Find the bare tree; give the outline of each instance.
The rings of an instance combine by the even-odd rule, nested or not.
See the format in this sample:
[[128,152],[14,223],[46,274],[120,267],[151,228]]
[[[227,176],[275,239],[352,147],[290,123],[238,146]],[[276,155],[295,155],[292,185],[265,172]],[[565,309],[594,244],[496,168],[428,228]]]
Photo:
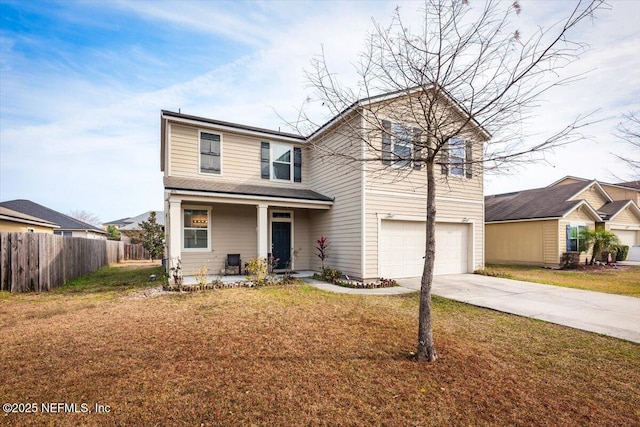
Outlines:
[[[605,4],[601,1],[577,2],[565,19],[548,29],[540,28],[528,38],[511,22],[521,11],[521,4],[489,0],[478,9],[472,8],[467,0],[427,0],[421,12],[422,27],[415,33],[406,27],[397,8],[389,27],[384,27],[374,21],[374,28],[356,65],[358,80],[357,89],[346,87],[330,72],[324,52],[312,61],[307,77],[327,115],[341,124],[348,145],[335,149],[320,143],[312,146],[317,154],[358,167],[383,164],[382,171],[397,180],[405,179],[418,168],[426,168],[424,185],[427,189],[425,259],[421,283],[418,341],[416,359],[420,361],[434,361],[437,356],[433,340],[431,318],[431,291],[435,259],[436,175],[463,174],[478,174],[515,163],[543,158],[544,151],[580,139],[579,129],[588,123],[580,116],[545,140],[525,138],[522,124],[530,118],[542,95],[553,87],[570,83],[581,76],[560,77],[558,71],[579,58],[586,46],[569,38],[573,29]],[[298,129],[317,126],[303,107],[295,124]],[[407,149],[392,149],[388,141],[395,138]]]
[[68,215],[78,220],[97,227],[101,226],[101,222],[98,216],[94,213],[83,210],[70,210]]
[[624,116],[626,120],[618,124],[617,129],[617,135],[620,140],[624,142],[627,147],[623,155],[614,154],[623,164],[627,166],[631,174],[637,178],[640,177],[640,112],[630,112]]

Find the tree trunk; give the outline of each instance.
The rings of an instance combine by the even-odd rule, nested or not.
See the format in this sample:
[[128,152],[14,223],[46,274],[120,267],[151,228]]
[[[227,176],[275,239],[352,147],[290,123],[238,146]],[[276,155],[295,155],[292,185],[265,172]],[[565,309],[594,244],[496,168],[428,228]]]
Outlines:
[[431,291],[433,279],[433,273],[435,257],[435,218],[436,214],[435,195],[435,184],[434,169],[435,165],[433,160],[426,161],[427,177],[427,205],[426,228],[426,236],[425,259],[421,283],[419,315],[419,320],[418,343],[416,357],[417,361],[425,361],[432,362],[436,360],[437,356],[433,340],[431,317]]

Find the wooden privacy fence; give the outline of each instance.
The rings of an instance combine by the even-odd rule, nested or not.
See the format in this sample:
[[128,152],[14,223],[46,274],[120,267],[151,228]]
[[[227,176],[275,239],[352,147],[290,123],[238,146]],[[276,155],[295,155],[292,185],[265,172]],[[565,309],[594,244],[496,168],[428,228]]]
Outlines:
[[151,257],[150,253],[146,250],[142,244],[124,244],[124,260],[149,260]]
[[105,265],[122,261],[124,257],[123,242],[56,236],[58,235],[35,233],[14,233],[0,232],[0,290],[13,292],[46,291],[60,286],[71,280],[93,272]]

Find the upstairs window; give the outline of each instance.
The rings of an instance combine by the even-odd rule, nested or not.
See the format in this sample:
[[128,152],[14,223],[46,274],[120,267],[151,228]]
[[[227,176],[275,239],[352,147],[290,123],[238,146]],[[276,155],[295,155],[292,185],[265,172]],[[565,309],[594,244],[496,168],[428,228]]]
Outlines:
[[301,182],[302,164],[302,157],[301,148],[278,144],[274,144],[267,142],[261,142],[261,178],[283,181],[288,181]]
[[420,154],[421,152],[418,142],[420,138],[420,133],[419,129],[410,127],[400,123],[393,123],[383,119],[382,150],[382,162],[386,165],[393,165],[396,167],[421,169]]
[[455,137],[448,140],[447,144],[442,148],[440,161],[442,174],[461,177],[472,178],[473,176],[472,166],[473,162],[472,151],[472,142],[458,137]]
[[272,144],[273,163],[272,164],[272,179],[291,181],[292,155],[292,148],[287,146]]
[[217,174],[221,173],[220,149],[221,147],[221,136],[217,134],[201,132],[200,137],[200,173]]

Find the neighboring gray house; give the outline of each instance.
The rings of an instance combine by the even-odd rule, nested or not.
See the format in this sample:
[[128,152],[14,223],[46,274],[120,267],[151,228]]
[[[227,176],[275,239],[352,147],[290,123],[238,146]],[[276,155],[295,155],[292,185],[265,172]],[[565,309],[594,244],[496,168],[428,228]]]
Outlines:
[[59,226],[52,233],[68,237],[79,237],[93,239],[106,239],[106,232],[101,229],[49,208],[29,200],[19,199],[15,200],[0,202],[0,206],[30,216],[39,218]]

